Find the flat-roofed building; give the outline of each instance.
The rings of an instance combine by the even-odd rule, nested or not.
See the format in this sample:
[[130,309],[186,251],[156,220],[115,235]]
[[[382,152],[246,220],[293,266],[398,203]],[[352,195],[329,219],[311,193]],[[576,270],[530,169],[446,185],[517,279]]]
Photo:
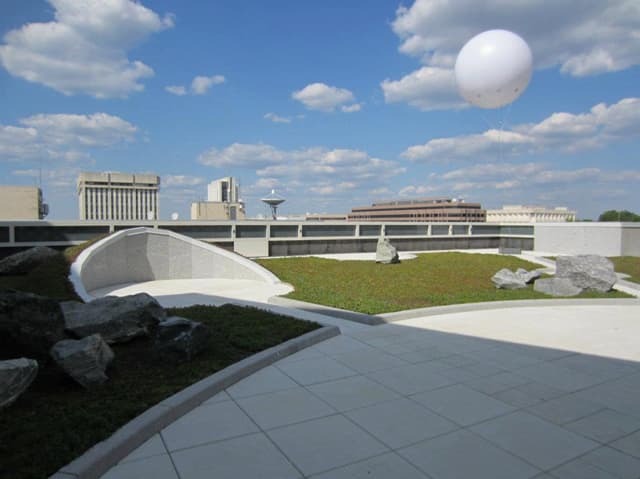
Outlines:
[[239,185],[234,177],[226,177],[212,181],[208,186],[208,196],[207,198],[208,202],[214,202],[237,203],[240,201],[239,192]]
[[36,220],[43,219],[48,213],[48,205],[43,202],[41,189],[36,186],[0,186],[0,220]]
[[244,220],[246,217],[243,203],[219,202],[204,201],[202,202],[193,202],[191,205],[191,220]]
[[461,200],[446,198],[421,198],[423,199],[402,200],[374,203],[370,206],[354,207],[347,217],[348,221],[393,221],[438,222],[486,222],[486,212],[479,203],[471,203]]
[[576,217],[576,211],[570,210],[566,207],[547,208],[543,206],[519,205],[504,205],[502,209],[495,209],[487,210],[487,222],[506,223],[512,222],[523,223],[560,222],[568,222],[575,221]]
[[79,204],[79,216],[81,220],[157,220],[159,216],[159,199],[160,177],[152,174],[136,174],[109,172],[98,173],[84,172],[79,175],[77,183],[77,189]]
[[193,202],[191,205],[191,220],[242,220],[246,218],[245,213],[244,204],[240,198],[240,191],[238,181],[233,177],[226,177],[213,181],[208,185],[207,192],[208,194],[207,201]]

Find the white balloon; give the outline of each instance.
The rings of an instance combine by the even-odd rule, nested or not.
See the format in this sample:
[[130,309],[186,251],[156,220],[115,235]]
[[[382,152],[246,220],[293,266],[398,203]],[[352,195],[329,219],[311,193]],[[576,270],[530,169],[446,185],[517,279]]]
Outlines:
[[509,104],[521,95],[526,88],[530,80],[532,72],[532,53],[526,42],[518,35],[506,30],[490,30],[479,34],[468,41],[459,52],[455,65],[455,76],[459,93],[469,102],[481,108],[497,108]]

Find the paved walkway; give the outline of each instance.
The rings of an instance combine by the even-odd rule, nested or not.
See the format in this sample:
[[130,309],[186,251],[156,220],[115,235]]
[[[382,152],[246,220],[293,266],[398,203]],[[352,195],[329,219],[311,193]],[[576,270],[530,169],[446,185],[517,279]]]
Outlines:
[[623,306],[572,306],[515,308],[432,316],[372,327],[350,323],[341,335],[275,363],[220,393],[164,429],[104,475],[102,479],[299,478],[488,478],[492,479],[545,478],[640,479],[640,303]]

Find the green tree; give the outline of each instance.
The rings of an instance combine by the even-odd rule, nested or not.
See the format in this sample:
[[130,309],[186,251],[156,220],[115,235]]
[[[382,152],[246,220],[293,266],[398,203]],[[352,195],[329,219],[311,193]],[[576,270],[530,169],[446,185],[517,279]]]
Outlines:
[[620,210],[622,211],[614,210],[608,210],[599,215],[598,221],[605,222],[611,221],[634,222],[640,222],[640,215],[627,210]]

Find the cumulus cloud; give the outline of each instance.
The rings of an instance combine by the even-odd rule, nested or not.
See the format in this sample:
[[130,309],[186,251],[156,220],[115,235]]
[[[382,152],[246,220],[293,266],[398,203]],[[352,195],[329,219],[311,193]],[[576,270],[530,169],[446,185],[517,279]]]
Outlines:
[[348,105],[344,105],[341,107],[341,111],[347,113],[351,113],[360,111],[362,108],[362,104],[360,103],[353,103],[355,104]]
[[612,0],[603,3],[595,0],[585,0],[577,3],[571,0],[560,0],[549,3],[542,0],[523,0],[516,2],[505,2],[501,0],[488,0],[479,5],[475,0],[461,0],[454,2],[445,2],[438,0],[416,0],[411,7],[399,7],[391,27],[401,40],[400,53],[418,57],[425,66],[399,80],[386,80],[382,85],[387,103],[405,102],[424,110],[457,108],[455,85],[446,79],[453,76],[452,70],[458,51],[470,38],[482,31],[499,27],[517,32],[528,42],[532,50],[536,69],[558,67],[563,73],[578,77],[622,70],[640,64],[640,49],[636,48],[640,27],[640,9],[634,0]]
[[294,150],[281,150],[271,145],[261,144],[243,144],[235,143],[222,149],[213,148],[200,155],[198,161],[203,164],[218,168],[226,168],[230,167],[254,169],[259,178],[264,178],[264,186],[271,187],[280,184],[285,184],[291,189],[297,187],[301,190],[310,191],[319,195],[328,195],[340,191],[378,187],[393,177],[405,171],[397,162],[373,157],[361,150],[347,149],[327,149],[320,146]]
[[640,169],[632,170],[607,170],[595,167],[568,169],[555,168],[544,162],[512,163],[501,162],[480,164],[461,169],[450,170],[443,173],[432,173],[423,183],[408,185],[400,189],[398,194],[403,197],[436,196],[462,197],[470,201],[481,201],[484,207],[497,207],[504,204],[540,204],[550,206],[568,206],[588,214],[596,214],[606,209],[603,205],[603,201],[613,198],[620,199],[620,195],[610,195],[621,185],[628,190],[622,197],[629,198],[628,189],[640,180]]
[[123,142],[129,142],[133,141],[137,132],[137,127],[119,117],[100,112],[90,115],[60,114],[40,114],[21,119],[19,122],[21,126],[7,125],[0,125],[0,161],[56,160],[73,161],[87,158],[89,150],[96,148],[104,148]]
[[425,66],[405,76],[399,80],[385,80],[380,84],[383,91],[386,103],[406,103],[423,111],[449,109],[459,109],[468,106],[457,93],[453,71],[447,68]]
[[263,118],[273,122],[276,123],[283,123],[288,124],[292,121],[290,117],[283,117],[278,115],[274,113],[269,112],[264,115]]
[[164,89],[168,92],[178,96],[183,96],[187,94],[187,89],[183,86],[168,86]]
[[53,21],[44,23],[30,23],[7,33],[4,38],[4,44],[0,45],[0,62],[11,74],[31,82],[45,85],[67,95],[87,94],[97,98],[127,97],[131,92],[139,92],[145,88],[140,80],[153,76],[153,69],[138,60],[129,60],[127,52],[152,34],[174,26],[172,15],[162,17],[139,3],[128,0],[105,0],[98,2],[87,0],[48,0],[55,10]]
[[415,145],[408,148],[401,155],[413,161],[436,162],[446,162],[499,156],[512,157],[547,151],[555,151],[569,153],[591,149],[600,148],[617,141],[627,141],[640,135],[640,98],[626,98],[612,105],[601,103],[591,108],[589,112],[578,114],[563,112],[555,113],[538,123],[516,125],[511,130],[499,130],[491,129],[479,134],[433,139],[422,145]]
[[226,81],[225,77],[221,75],[205,76],[199,76],[194,77],[189,88],[182,85],[176,85],[166,86],[165,90],[170,93],[179,96],[183,96],[190,92],[193,95],[204,95],[215,85],[221,84]]
[[327,85],[323,83],[312,83],[301,89],[292,93],[292,98],[300,102],[308,109],[329,112],[333,111],[338,107],[355,101],[355,95],[349,90]]
[[221,75],[215,75],[211,76],[196,76],[192,81],[191,86],[191,90],[193,94],[198,95],[202,95],[206,93],[212,86],[224,83],[225,81],[225,77]]
[[200,185],[205,183],[205,179],[201,177],[198,177],[186,175],[162,175],[162,183],[164,187],[187,187]]

